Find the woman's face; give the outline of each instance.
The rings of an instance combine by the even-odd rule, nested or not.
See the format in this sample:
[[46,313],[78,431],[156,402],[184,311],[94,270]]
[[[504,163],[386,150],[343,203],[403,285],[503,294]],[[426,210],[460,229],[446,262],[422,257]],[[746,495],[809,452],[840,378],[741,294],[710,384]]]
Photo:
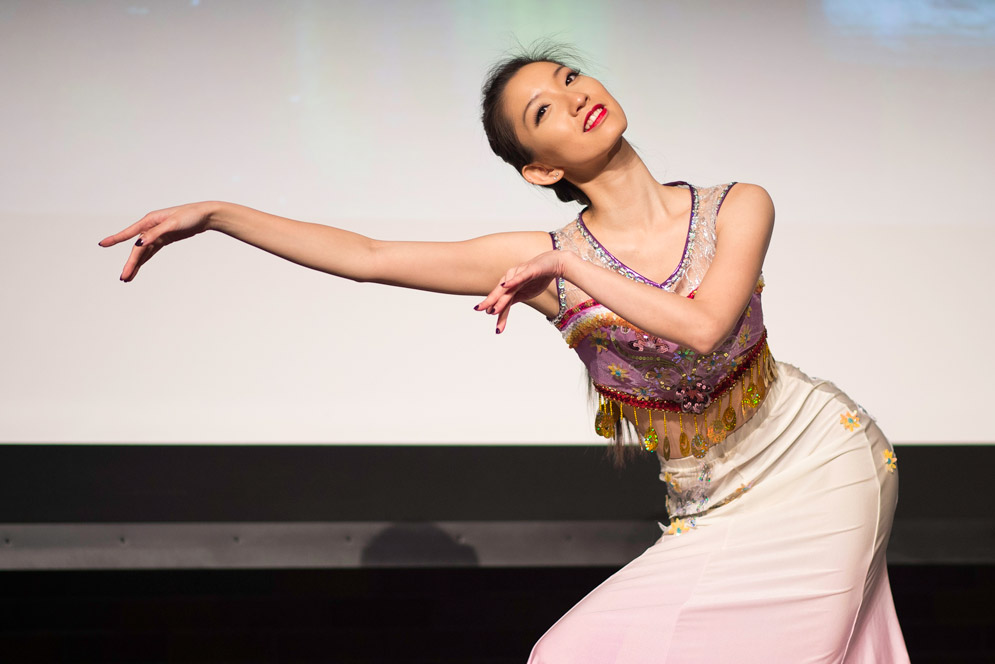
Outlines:
[[569,180],[574,174],[583,180],[592,169],[601,170],[614,150],[627,126],[626,117],[618,103],[596,79],[578,74],[568,67],[548,62],[536,62],[523,67],[508,81],[503,98],[503,110],[510,121],[520,142],[534,154],[534,161],[553,168],[562,169]]

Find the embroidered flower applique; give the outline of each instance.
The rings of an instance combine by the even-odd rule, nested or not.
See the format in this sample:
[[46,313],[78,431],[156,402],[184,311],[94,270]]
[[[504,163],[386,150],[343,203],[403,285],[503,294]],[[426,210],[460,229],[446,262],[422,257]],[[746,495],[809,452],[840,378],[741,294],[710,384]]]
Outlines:
[[591,333],[591,341],[598,353],[607,350],[609,342],[608,335],[604,332],[599,330]]
[[676,492],[680,492],[679,486],[673,478],[672,474],[669,472],[665,472],[663,480],[666,484]]
[[620,367],[614,364],[610,364],[607,368],[610,375],[614,378],[619,381],[627,380],[627,376],[628,370]]
[[860,418],[858,413],[856,412],[851,413],[847,411],[840,415],[840,422],[847,430],[851,432],[860,427]]
[[672,359],[676,362],[681,362],[688,359],[692,358],[695,354],[694,350],[687,348],[678,348],[675,352]]
[[671,519],[669,526],[665,532],[668,535],[678,535],[682,534],[694,526],[690,522],[679,518]]
[[884,462],[888,472],[893,473],[897,468],[897,457],[892,450],[884,450],[882,453],[884,458]]
[[646,335],[641,335],[629,343],[630,348],[639,352],[663,350],[667,350],[668,346],[666,341],[657,337]]
[[707,385],[702,381],[694,381],[692,384],[689,378],[681,384],[675,392],[675,396],[680,403],[683,411],[697,414],[701,414],[711,402],[711,397],[708,391]]

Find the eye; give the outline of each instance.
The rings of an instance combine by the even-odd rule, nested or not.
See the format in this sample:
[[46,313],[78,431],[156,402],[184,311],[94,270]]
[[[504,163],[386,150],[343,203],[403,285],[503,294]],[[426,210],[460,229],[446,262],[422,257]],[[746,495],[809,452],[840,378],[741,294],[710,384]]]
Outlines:
[[542,117],[545,113],[548,108],[548,104],[542,105],[537,109],[535,116],[534,122],[537,127]]
[[568,85],[571,83],[580,75],[579,72],[572,71],[567,74],[565,81],[565,84]]

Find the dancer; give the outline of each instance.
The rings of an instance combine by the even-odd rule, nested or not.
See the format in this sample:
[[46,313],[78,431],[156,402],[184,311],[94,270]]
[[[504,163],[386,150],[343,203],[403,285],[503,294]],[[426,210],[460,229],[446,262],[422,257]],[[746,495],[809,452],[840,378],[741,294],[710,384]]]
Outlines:
[[888,582],[885,552],[898,493],[895,453],[870,416],[835,387],[772,358],[763,321],[761,269],[773,227],[774,208],[765,189],[743,183],[700,188],[681,181],[660,185],[624,137],[628,122],[621,106],[600,83],[547,52],[507,59],[491,71],[483,89],[483,122],[492,149],[532,184],[553,189],[562,201],[579,200],[585,207],[577,218],[556,231],[500,233],[461,242],[383,242],[340,229],[281,218],[230,203],[201,202],[155,211],[99,244],[106,247],[137,237],[120,277],[128,283],[162,247],[208,230],[218,231],[305,266],[349,279],[483,297],[475,308],[496,317],[496,333],[505,331],[513,305],[524,302],[547,317],[586,364],[599,399],[594,428],[612,442],[617,459],[640,447],[659,456],[671,520],[658,541],[579,602],[538,641],[529,660],[535,664],[703,662],[908,662]]

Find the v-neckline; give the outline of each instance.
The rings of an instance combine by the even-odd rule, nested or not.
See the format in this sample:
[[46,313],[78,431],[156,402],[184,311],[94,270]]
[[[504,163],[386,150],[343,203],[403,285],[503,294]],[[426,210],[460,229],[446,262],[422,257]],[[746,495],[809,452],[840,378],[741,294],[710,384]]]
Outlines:
[[616,271],[633,280],[663,289],[669,289],[678,280],[688,260],[689,248],[696,220],[698,204],[698,197],[693,185],[683,181],[667,183],[663,186],[674,186],[687,185],[691,195],[691,208],[689,213],[688,228],[683,251],[677,265],[669,277],[663,283],[658,283],[646,277],[628,266],[616,257],[596,238],[583,221],[583,210],[578,214],[577,223],[579,230],[595,251],[600,256]]

